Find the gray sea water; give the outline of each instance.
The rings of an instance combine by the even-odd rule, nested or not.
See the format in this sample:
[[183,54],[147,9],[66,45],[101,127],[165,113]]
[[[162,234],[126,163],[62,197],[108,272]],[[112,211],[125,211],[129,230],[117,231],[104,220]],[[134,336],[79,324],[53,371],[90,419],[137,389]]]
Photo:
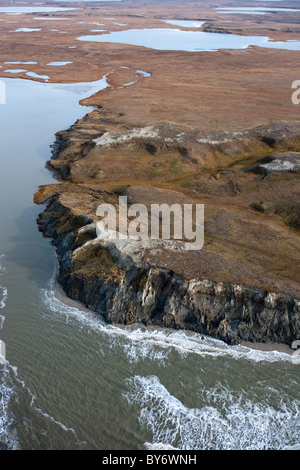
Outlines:
[[6,361],[0,361],[0,449],[99,449],[112,450],[135,449],[280,449],[300,443],[300,408],[299,365],[289,354],[259,351],[240,346],[228,346],[220,341],[185,332],[148,328],[128,328],[106,324],[101,317],[69,301],[55,284],[55,258],[49,241],[43,238],[37,229],[36,218],[42,208],[34,205],[33,196],[39,185],[53,182],[51,174],[43,167],[50,156],[55,132],[67,128],[91,109],[79,106],[79,100],[106,86],[106,77],[91,84],[63,85],[16,79],[3,79],[6,86],[6,104],[0,105],[0,215],[0,339],[6,345]]

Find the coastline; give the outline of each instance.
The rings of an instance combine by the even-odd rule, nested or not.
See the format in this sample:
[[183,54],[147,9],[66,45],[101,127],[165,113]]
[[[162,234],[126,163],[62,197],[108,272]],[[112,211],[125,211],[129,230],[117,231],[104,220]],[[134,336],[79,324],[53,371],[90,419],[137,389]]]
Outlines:
[[[150,334],[154,332],[160,332],[167,336],[176,333],[183,333],[187,338],[189,337],[193,338],[195,334],[198,335],[198,340],[214,340],[216,338],[194,332],[188,329],[174,329],[170,327],[164,327],[150,324],[150,325],[142,323],[133,323],[128,325],[106,323],[99,312],[98,313],[88,308],[80,300],[74,300],[67,296],[62,287],[57,281],[58,272],[59,266],[58,259],[55,252],[55,248],[53,248],[54,257],[53,255],[55,267],[53,276],[49,284],[49,289],[53,294],[55,299],[62,303],[67,307],[78,310],[78,312],[88,315],[88,318],[99,318],[99,320],[103,322],[104,327],[114,326],[129,332],[138,330],[142,333],[150,332]],[[286,344],[282,343],[268,342],[263,343],[257,342],[241,341],[236,344],[236,346],[241,346],[259,352],[274,352],[283,353],[291,356],[294,351]]]
[[[35,196],[35,203],[47,206],[38,219],[39,229],[56,248],[59,266],[58,281],[70,299],[81,301],[88,309],[101,314],[108,323],[127,324],[143,323],[148,326],[152,325],[193,331],[211,336],[231,344],[246,343],[258,343],[261,348],[267,348],[266,343],[285,344],[288,348],[299,336],[299,285],[284,277],[281,270],[260,275],[262,281],[258,280],[257,265],[252,263],[251,271],[244,262],[236,260],[235,251],[229,256],[221,251],[217,253],[207,245],[197,252],[187,252],[180,241],[172,244],[161,241],[145,243],[109,241],[98,241],[96,233],[96,209],[101,202],[116,205],[120,194],[127,195],[130,201],[139,203],[160,202],[184,203],[191,201],[189,195],[172,190],[157,187],[155,183],[123,186],[117,181],[109,185],[105,175],[101,175],[101,182],[92,182],[83,172],[95,171],[95,157],[112,149],[115,158],[122,152],[135,155],[135,146],[139,153],[142,145],[152,148],[164,140],[170,142],[179,128],[166,124],[133,131],[138,135],[129,138],[129,150],[126,139],[118,146],[113,141],[124,134],[102,131],[97,140],[101,141],[103,134],[109,144],[94,146],[95,136],[99,136],[98,128],[102,111],[94,110],[65,131],[57,132],[57,139],[53,146],[53,159],[46,164],[59,178],[59,184],[41,186]],[[223,143],[218,144],[218,152],[227,152],[228,140],[238,147],[237,156],[246,143],[252,142],[254,155],[261,151],[262,144],[278,152],[290,147],[300,146],[300,124],[296,122],[280,122],[245,131],[237,135],[227,133]],[[296,248],[299,243],[296,233],[281,227],[283,241],[289,235]],[[212,154],[212,144],[201,138],[201,148]],[[259,228],[256,215],[247,216],[247,222]],[[271,267],[275,259],[259,249],[255,249],[258,254],[268,258]],[[189,154],[190,135],[182,131]],[[73,171],[69,164],[71,154],[71,164],[82,180],[74,180]],[[278,197],[278,182],[270,179],[275,191],[274,196]],[[265,183],[258,171],[253,171],[256,181]],[[274,221],[268,228],[273,241]],[[165,151],[163,146],[158,152],[161,159]],[[241,245],[238,233],[235,246]],[[176,139],[170,151],[176,151]],[[242,243],[242,249],[254,249]],[[219,209],[213,207],[213,218]],[[257,244],[257,239],[249,242]],[[297,173],[290,176],[296,179]],[[127,140],[130,131],[126,131]],[[288,155],[293,152],[281,152]]]
[[[56,246],[59,265],[58,281],[70,298],[81,301],[88,309],[101,314],[108,323],[132,324],[141,323],[179,329],[188,329],[220,339],[230,344],[236,344],[242,341],[261,342],[273,341],[290,345],[297,336],[297,309],[300,303],[287,295],[269,294],[258,289],[196,279],[188,280],[154,263],[145,262],[145,249],[135,245],[123,252],[115,243],[97,241],[90,215],[73,215],[69,208],[64,207],[61,200],[55,196],[48,202],[48,206],[39,218],[39,228],[52,242]],[[159,250],[159,256],[168,251],[168,247],[162,246]],[[146,250],[149,257],[149,245]],[[156,244],[154,251],[158,249]]]
[[[138,64],[132,57],[136,47],[122,44],[120,48],[122,58],[113,50],[117,66],[103,77],[109,85],[106,89],[82,100],[81,105],[92,106],[94,110],[65,130],[58,132],[51,159],[46,163],[60,183],[41,187],[35,195],[35,203],[48,205],[38,220],[40,230],[57,246],[60,266],[59,281],[69,296],[81,301],[96,312],[104,308],[106,320],[130,324],[141,318],[157,322],[170,327],[197,329],[203,333],[209,332],[229,342],[264,340],[290,343],[299,336],[299,320],[300,274],[295,262],[299,254],[298,220],[293,216],[297,171],[270,172],[263,167],[280,158],[291,166],[300,153],[300,126],[296,120],[286,119],[296,109],[281,105],[270,123],[270,117],[258,118],[257,110],[262,106],[261,99],[247,115],[246,121],[241,120],[240,103],[234,93],[240,94],[240,84],[230,81],[233,92],[228,103],[231,120],[222,115],[223,121],[216,122],[216,106],[206,103],[202,117],[195,109],[195,99],[204,92],[193,77],[198,76],[197,63],[201,59],[211,68],[211,56],[205,52],[193,55],[194,60],[190,67],[191,97],[180,96],[179,103],[161,81],[171,72],[175,83],[179,73],[178,60],[183,68],[190,62],[190,53],[166,51],[169,60],[168,69],[161,62],[161,53],[153,50],[143,51]],[[99,202],[116,204],[118,194],[126,194],[129,200],[147,205],[154,203],[204,203],[206,214],[206,242],[203,250],[194,256],[166,245],[129,248],[129,256],[115,244],[97,246],[93,224],[97,223],[96,207]],[[234,68],[254,60],[254,74],[258,73],[262,64],[273,71],[275,57],[285,57],[282,51],[267,51],[257,48],[249,48],[240,55],[237,51],[219,51],[214,53],[213,62],[217,62],[222,70],[229,59]],[[137,282],[136,291],[127,302],[121,286],[125,281],[127,268]],[[104,294],[104,306],[97,293],[94,301],[89,287],[91,283]],[[170,290],[166,295],[156,284],[155,276],[161,279]],[[280,84],[286,83],[288,67],[279,71]],[[164,295],[174,306],[159,303],[157,295]],[[138,81],[134,79],[138,70],[150,71]],[[156,104],[162,100],[162,93],[166,93],[166,110]],[[173,299],[170,285],[181,285]],[[95,52],[96,44],[77,44]],[[124,302],[122,316],[116,312],[122,297]],[[112,51],[113,45],[104,44],[105,51]],[[147,287],[149,272],[154,284]],[[203,24],[204,29],[213,30],[213,26]],[[174,304],[181,313],[177,319]],[[132,293],[132,284],[128,281],[127,288]],[[63,220],[57,220],[57,213],[61,214]],[[129,67],[124,62],[124,55],[128,59]],[[108,313],[113,305],[114,314]],[[248,96],[249,111],[252,104]]]
[[[1,182],[3,213],[6,219],[1,231],[0,302],[0,337],[6,344],[7,364],[0,371],[0,401],[4,407],[0,423],[0,449],[76,449],[118,452],[122,449],[171,452],[240,449],[298,449],[299,386],[299,362],[290,344],[300,338],[300,296],[299,179],[300,137],[299,106],[292,105],[290,83],[297,78],[299,52],[255,48],[194,53],[152,50],[133,46],[76,41],[99,21],[110,31],[137,28],[157,28],[166,19],[187,15],[208,20],[209,4],[198,2],[125,2],[86,3],[62,22],[47,14],[42,22],[33,15],[18,15],[1,23],[0,36],[4,37],[0,75],[9,75],[4,60],[17,70],[21,59],[29,72],[50,76],[49,84],[28,75],[13,80],[6,78],[8,106],[1,106],[4,134]],[[102,204],[112,205],[118,215],[120,196],[127,198],[128,208],[140,203],[150,212],[151,204],[205,205],[205,242],[202,250],[185,250],[186,240],[101,240],[97,237],[98,207]],[[210,21],[201,27],[212,31],[267,36],[279,41],[298,37],[297,14],[260,17],[212,13]],[[42,31],[14,32],[19,27],[33,28],[39,23]],[[106,86],[99,92],[92,83]],[[82,81],[87,86],[78,93]],[[132,15],[136,7],[140,17]]]

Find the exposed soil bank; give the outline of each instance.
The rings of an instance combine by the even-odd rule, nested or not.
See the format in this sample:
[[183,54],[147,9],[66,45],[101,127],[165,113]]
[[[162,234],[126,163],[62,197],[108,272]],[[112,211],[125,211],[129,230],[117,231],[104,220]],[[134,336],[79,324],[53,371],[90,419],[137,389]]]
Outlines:
[[[300,124],[295,122],[274,124],[242,132],[201,139],[166,124],[145,130],[127,131],[125,135],[94,132],[91,126],[96,123],[92,113],[68,131],[58,134],[58,144],[55,148],[54,160],[49,163],[69,182],[41,187],[35,198],[37,203],[49,203],[39,219],[40,230],[51,239],[56,248],[59,264],[58,280],[70,298],[81,301],[89,308],[102,314],[108,322],[129,324],[140,322],[149,325],[187,329],[210,335],[232,344],[242,341],[283,343],[289,345],[300,336],[300,312],[298,272],[299,240],[298,229],[289,227],[288,218],[279,211],[280,202],[288,209],[286,188],[281,195],[279,186],[296,189],[298,153],[285,150],[299,147]],[[206,242],[203,249],[196,252],[185,251],[184,242],[149,241],[143,242],[100,241],[96,236],[97,206],[103,202],[117,204],[119,194],[127,195],[129,202],[152,203],[185,203],[206,198]],[[199,168],[198,180],[201,190],[191,197],[189,173],[179,192],[178,180],[171,181],[162,164],[161,172],[172,189],[143,182],[136,186],[120,186],[120,181],[111,181],[109,186],[105,184],[105,174],[95,185],[89,174],[96,171],[95,164],[101,163],[101,158],[110,151],[129,156],[124,160],[130,166],[130,156],[151,147],[157,149],[148,153],[150,161],[157,156],[166,163],[169,150],[165,145],[165,140],[169,143],[173,155],[180,147],[184,160]],[[220,191],[219,180],[220,170],[209,176],[205,170],[217,156],[222,159],[230,187],[234,188],[235,178],[239,183],[239,189],[227,191],[226,197],[216,199],[215,190]],[[266,200],[258,210],[248,197],[265,194]],[[261,166],[278,160],[278,154],[285,165],[268,166],[268,174],[261,174]],[[235,162],[248,145],[248,157],[242,162]],[[70,168],[82,167],[82,171],[74,173]],[[288,259],[292,261],[284,269],[282,263]],[[206,190],[201,186],[204,180],[209,184]],[[293,189],[289,197],[296,202]],[[263,154],[269,154],[268,158],[257,158]],[[131,165],[133,176],[137,168]],[[293,205],[290,215],[295,215]],[[176,138],[180,133],[180,144]]]

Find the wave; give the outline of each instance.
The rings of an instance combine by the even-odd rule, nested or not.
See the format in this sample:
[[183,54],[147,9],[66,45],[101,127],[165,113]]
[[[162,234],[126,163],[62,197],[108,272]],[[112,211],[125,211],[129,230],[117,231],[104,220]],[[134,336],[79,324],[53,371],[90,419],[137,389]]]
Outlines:
[[16,399],[16,391],[15,387],[11,378],[10,371],[8,363],[5,363],[0,370],[0,450],[4,449],[15,450],[19,449],[18,441],[15,429],[15,420],[13,416],[9,410],[9,406],[12,401]]
[[[0,286],[0,309],[6,308],[5,307],[8,294],[7,288],[1,285]],[[6,272],[6,268],[1,264],[0,265],[0,276],[1,276]],[[0,317],[0,329],[2,324],[1,322],[3,321],[2,318],[4,317]],[[3,257],[4,259],[4,255],[0,255],[0,262]]]
[[150,359],[164,364],[167,360],[171,351],[175,350],[183,357],[193,354],[203,357],[227,357],[236,360],[247,360],[253,362],[274,362],[285,361],[292,362],[292,355],[284,352],[274,351],[264,351],[240,345],[230,346],[220,340],[183,330],[174,330],[156,327],[145,327],[141,325],[128,326],[107,324],[101,315],[92,312],[75,302],[70,301],[52,279],[46,289],[42,291],[43,300],[49,310],[57,315],[54,316],[57,321],[77,321],[80,327],[86,327],[105,335],[109,338],[112,348],[117,345],[123,349],[131,363],[137,362],[141,360]]
[[[0,263],[0,276],[4,274],[6,272],[6,268],[2,265]],[[3,254],[1,255],[0,256],[0,260],[5,257],[4,256]]]
[[[128,380],[129,390],[125,397],[130,405],[137,405],[139,410],[139,421],[141,426],[151,432],[153,436],[153,442],[144,444],[147,449],[166,449],[170,448],[184,450],[254,450],[281,449],[287,446],[295,446],[299,442],[300,430],[300,417],[299,402],[281,394],[276,390],[262,401],[251,401],[245,392],[235,396],[229,388],[220,384],[212,389],[201,389],[200,408],[189,408],[169,392],[156,376],[136,376]],[[214,402],[217,395],[218,403]]]
[[146,449],[147,450],[180,450],[168,444],[165,444],[160,442],[156,443],[152,443],[146,442],[144,445],[144,446]]
[[[15,394],[15,388],[11,380],[8,361],[0,361],[0,449],[18,449],[18,442],[15,434],[12,430],[14,426],[14,421],[13,417],[9,411],[9,405]],[[7,297],[8,295],[7,288],[0,285],[0,309],[5,309]],[[0,315],[0,329],[2,329],[4,324],[5,319],[4,315]],[[0,263],[0,276],[2,276],[6,271],[5,267]],[[5,257],[2,253],[0,256],[0,261]],[[1,345],[1,339],[0,341],[0,347]]]
[[0,285],[0,309],[1,309],[5,308],[8,294],[7,288]]
[[[8,293],[7,288],[1,285],[0,286],[0,309],[4,309],[5,308],[8,295]],[[4,324],[5,318],[3,315],[0,315],[0,329],[2,329]],[[6,268],[1,264],[0,265],[0,276],[1,276],[6,272]],[[3,257],[4,259],[4,254],[0,255],[0,262]]]

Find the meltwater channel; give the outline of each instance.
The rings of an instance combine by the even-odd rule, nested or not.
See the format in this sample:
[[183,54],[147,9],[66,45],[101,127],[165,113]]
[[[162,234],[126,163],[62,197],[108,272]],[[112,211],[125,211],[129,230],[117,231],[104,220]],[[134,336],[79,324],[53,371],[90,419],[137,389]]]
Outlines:
[[34,205],[33,196],[39,185],[53,182],[52,175],[43,167],[50,156],[55,132],[67,128],[92,109],[79,105],[79,100],[105,87],[105,77],[97,82],[81,84],[51,84],[19,79],[3,79],[6,86],[6,105],[0,105],[1,137],[0,170],[0,340],[6,344],[6,362],[0,363],[0,449],[97,449],[101,450],[148,449],[282,449],[300,443],[300,408],[299,365],[288,353],[260,351],[241,346],[228,346],[220,341],[185,332],[148,328],[130,328],[106,324],[100,317],[68,301],[55,285],[55,263],[51,245],[38,231],[36,220],[41,208]]

